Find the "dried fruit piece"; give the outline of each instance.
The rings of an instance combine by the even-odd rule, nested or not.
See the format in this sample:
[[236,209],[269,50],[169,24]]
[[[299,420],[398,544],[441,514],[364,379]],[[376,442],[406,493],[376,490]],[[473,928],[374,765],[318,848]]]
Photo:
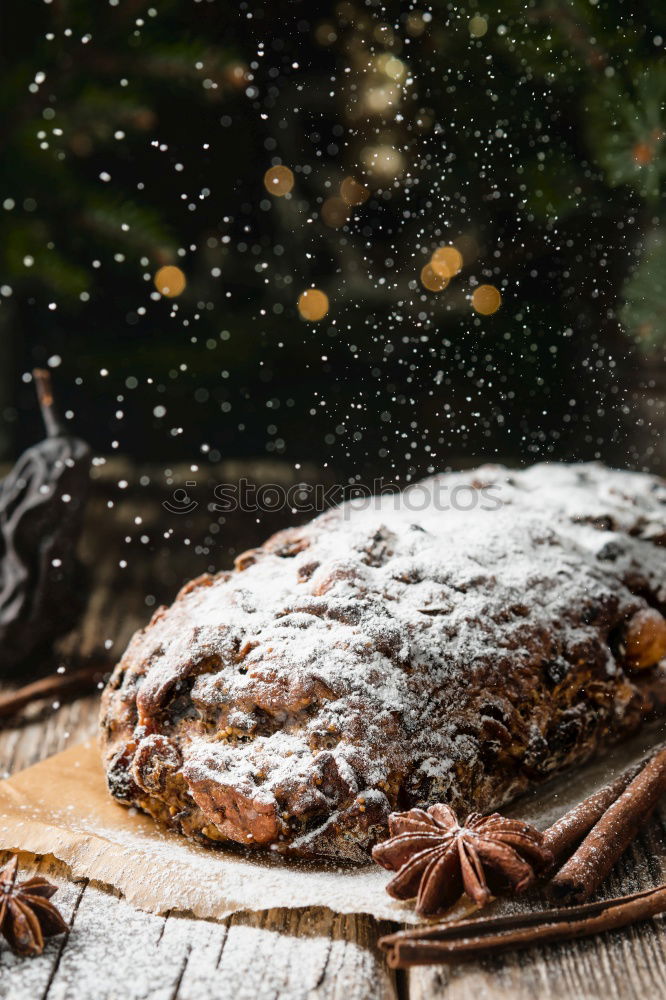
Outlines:
[[624,644],[626,662],[629,669],[638,670],[646,669],[653,666],[666,656],[666,620],[656,609],[649,608],[636,612],[627,624],[624,637]]

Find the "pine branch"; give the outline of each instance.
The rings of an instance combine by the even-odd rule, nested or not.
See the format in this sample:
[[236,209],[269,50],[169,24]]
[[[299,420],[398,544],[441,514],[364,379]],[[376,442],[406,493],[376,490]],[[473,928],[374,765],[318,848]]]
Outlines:
[[648,200],[657,200],[666,174],[666,116],[663,110],[666,99],[666,67],[652,66],[643,71],[636,80],[633,99],[616,78],[605,81],[591,97],[588,103],[588,132],[590,145],[606,173],[611,186],[627,184]]
[[649,235],[641,260],[627,280],[623,290],[624,305],[621,311],[621,319],[628,331],[636,340],[643,349],[666,346],[666,315],[664,311],[664,302],[666,298],[666,233],[661,229],[656,229]]

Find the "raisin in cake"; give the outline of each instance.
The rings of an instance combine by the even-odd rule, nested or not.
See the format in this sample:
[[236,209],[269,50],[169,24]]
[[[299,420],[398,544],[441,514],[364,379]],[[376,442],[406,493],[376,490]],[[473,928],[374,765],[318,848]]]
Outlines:
[[666,706],[666,483],[648,475],[610,470],[598,465],[543,465],[517,472],[490,465],[469,473],[435,476],[397,496],[347,503],[301,527],[283,531],[238,559],[235,570],[194,580],[133,639],[104,692],[101,721],[103,751],[111,794],[191,837],[208,843],[231,842],[305,855],[361,860],[384,833],[389,812],[443,800],[459,810],[491,810],[561,768],[580,762]]

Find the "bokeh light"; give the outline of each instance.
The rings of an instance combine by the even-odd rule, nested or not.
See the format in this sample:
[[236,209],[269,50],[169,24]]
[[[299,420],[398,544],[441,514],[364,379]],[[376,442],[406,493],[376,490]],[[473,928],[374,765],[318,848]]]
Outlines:
[[264,175],[264,185],[267,191],[272,195],[278,197],[282,197],[290,193],[294,186],[295,181],[293,173],[290,168],[284,165],[277,165],[268,169]]
[[342,198],[333,196],[326,199],[323,204],[321,210],[321,218],[328,227],[337,229],[341,227],[348,221],[349,215],[349,208],[346,202]]
[[463,265],[463,259],[461,253],[453,245],[439,247],[433,252],[430,263],[434,271],[438,274],[449,279],[458,274]]
[[428,291],[439,292],[446,288],[449,278],[434,270],[431,263],[428,263],[421,269],[420,278],[422,284]]
[[335,27],[331,24],[327,22],[323,23],[319,24],[315,31],[315,37],[318,43],[323,46],[329,46],[338,40],[338,34]]
[[476,38],[484,37],[488,30],[488,22],[486,18],[480,15],[475,15],[469,20],[468,27],[471,37]]
[[167,265],[159,268],[154,277],[154,283],[155,287],[160,294],[168,298],[173,298],[179,296],[184,290],[186,286],[186,279],[185,275],[181,269],[174,265]]
[[329,300],[327,295],[319,289],[315,288],[310,288],[301,293],[298,300],[298,309],[302,318],[309,321],[316,321],[320,320],[327,314],[329,307]]
[[472,305],[475,311],[483,315],[490,315],[496,312],[500,307],[502,300],[501,294],[495,286],[488,284],[484,284],[477,287],[472,294]]
[[388,77],[397,82],[401,81],[407,76],[407,65],[400,59],[388,52],[384,52],[376,58],[377,68]]
[[426,24],[423,15],[419,12],[415,12],[407,15],[406,22],[406,27],[407,33],[413,37],[418,37],[422,35],[425,30]]
[[393,146],[387,143],[364,147],[361,153],[361,158],[368,173],[382,181],[393,179],[400,176],[405,168],[405,159],[401,152]]
[[363,204],[369,198],[369,190],[352,176],[346,176],[340,184],[340,196],[347,205],[354,206]]
[[235,89],[242,89],[247,85],[248,79],[248,67],[244,64],[240,62],[233,62],[226,67],[224,73],[225,82]]

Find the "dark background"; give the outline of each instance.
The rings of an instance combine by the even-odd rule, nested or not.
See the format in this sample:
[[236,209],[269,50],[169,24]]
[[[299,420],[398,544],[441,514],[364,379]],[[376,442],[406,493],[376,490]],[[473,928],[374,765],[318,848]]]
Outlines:
[[[513,461],[603,459],[611,464],[664,470],[666,245],[663,239],[666,9],[653,2],[501,2],[491,10],[471,4],[252,2],[173,0],[19,4],[3,4],[2,155],[0,169],[0,455],[9,459],[41,433],[28,372],[35,365],[51,365],[63,410],[96,451],[163,465],[265,457],[312,464],[344,479],[414,475],[483,457]],[[418,275],[435,247],[453,242],[463,253],[464,270],[439,295],[422,289]],[[370,196],[339,229],[325,225],[320,208],[349,174],[367,186]],[[297,296],[313,283],[329,295],[330,311],[316,324],[299,318]],[[164,264],[178,264],[188,280],[184,294],[169,300],[155,292],[153,275]],[[282,162],[296,177],[290,197],[272,198],[262,185],[265,169]],[[479,317],[469,302],[477,283],[494,283],[504,298],[497,314]]]

